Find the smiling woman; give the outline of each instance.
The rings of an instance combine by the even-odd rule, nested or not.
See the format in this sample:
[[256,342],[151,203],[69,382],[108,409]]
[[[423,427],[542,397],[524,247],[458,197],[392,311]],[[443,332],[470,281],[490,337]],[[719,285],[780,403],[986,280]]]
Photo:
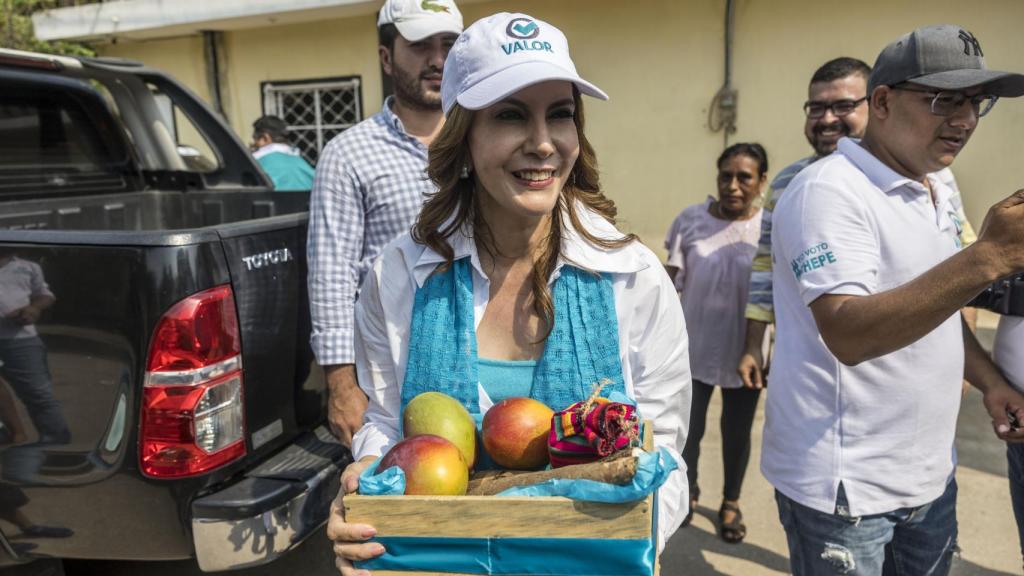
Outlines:
[[470,156],[469,169],[475,176],[475,183],[483,193],[478,198],[481,210],[487,212],[504,211],[527,219],[550,216],[579,154],[579,140],[574,119],[575,103],[571,84],[563,81],[549,81],[529,87],[477,113],[468,134]]
[[[478,416],[504,397],[531,397],[558,411],[589,397],[596,382],[607,381],[601,395],[617,394],[635,403],[643,418],[654,422],[654,442],[676,456],[683,449],[690,394],[686,331],[675,293],[656,256],[633,236],[615,229],[616,206],[601,191],[595,153],[584,134],[583,94],[606,100],[608,96],[577,74],[564,34],[549,24],[522,14],[500,14],[480,20],[457,39],[445,64],[441,95],[447,123],[430,148],[428,174],[439,190],[428,199],[411,234],[390,245],[367,278],[356,308],[358,380],[370,396],[364,425],[353,440],[354,464],[343,474],[343,487],[329,526],[342,574],[356,573],[350,562],[384,555],[381,545],[364,542],[374,534],[373,527],[345,523],[340,498],[355,489],[358,474],[399,440],[398,418],[408,400],[425,391],[439,391],[455,398]],[[662,546],[685,516],[686,486],[681,464],[659,490],[659,542]]]

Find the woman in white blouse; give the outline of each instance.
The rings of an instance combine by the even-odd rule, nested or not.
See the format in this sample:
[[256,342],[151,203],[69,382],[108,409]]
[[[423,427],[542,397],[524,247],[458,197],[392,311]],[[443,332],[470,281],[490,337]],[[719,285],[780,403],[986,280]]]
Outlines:
[[[357,475],[401,438],[398,425],[402,407],[413,394],[434,389],[457,398],[471,411],[481,415],[497,398],[531,395],[558,411],[588,396],[595,382],[606,378],[613,382],[607,389],[635,399],[642,417],[654,422],[654,442],[677,455],[685,442],[690,386],[685,324],[673,287],[654,254],[633,237],[614,228],[615,206],[601,191],[595,155],[583,132],[583,94],[606,100],[605,94],[576,74],[564,35],[553,26],[522,14],[498,14],[474,23],[458,38],[446,61],[441,90],[446,124],[430,148],[428,174],[440,190],[428,199],[412,232],[388,246],[366,279],[356,309],[356,360],[359,383],[370,399],[363,426],[353,439],[354,463],[346,469],[328,527],[342,574],[355,574],[350,561],[377,557],[384,552],[382,545],[365,541],[376,534],[372,527],[345,523],[340,499],[357,488]],[[663,544],[686,515],[686,486],[682,464],[659,490],[659,544]]]
[[739,507],[739,497],[750,454],[750,435],[760,390],[745,388],[735,368],[743,351],[745,331],[744,309],[747,301],[750,273],[760,234],[761,212],[757,202],[764,188],[768,164],[766,151],[757,143],[741,143],[728,147],[718,158],[717,197],[684,209],[674,222],[666,240],[669,257],[667,267],[680,293],[689,333],[695,335],[689,341],[693,389],[689,436],[683,454],[687,467],[691,507],[683,525],[689,523],[699,495],[697,482],[698,462],[709,401],[716,386],[722,389],[722,412],[721,425],[724,477],[723,501],[719,512],[718,535],[727,542],[738,543],[746,536],[746,529]]

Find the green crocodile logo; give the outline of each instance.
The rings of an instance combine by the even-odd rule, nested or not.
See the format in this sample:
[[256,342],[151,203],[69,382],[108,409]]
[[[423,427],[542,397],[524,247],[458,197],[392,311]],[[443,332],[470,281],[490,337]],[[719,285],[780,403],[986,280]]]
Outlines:
[[438,13],[442,12],[446,13],[450,13],[450,9],[446,6],[438,4],[433,0],[423,0],[421,3],[421,9]]

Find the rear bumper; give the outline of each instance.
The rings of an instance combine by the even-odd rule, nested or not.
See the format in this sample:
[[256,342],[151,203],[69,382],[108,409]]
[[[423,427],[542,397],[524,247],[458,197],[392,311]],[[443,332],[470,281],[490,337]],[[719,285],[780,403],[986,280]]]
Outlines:
[[199,567],[206,572],[236,569],[269,563],[298,545],[327,520],[331,500],[337,495],[341,470],[352,460],[348,450],[338,444],[323,426],[296,442],[249,473],[240,481],[220,491],[193,501],[191,523],[195,552]]

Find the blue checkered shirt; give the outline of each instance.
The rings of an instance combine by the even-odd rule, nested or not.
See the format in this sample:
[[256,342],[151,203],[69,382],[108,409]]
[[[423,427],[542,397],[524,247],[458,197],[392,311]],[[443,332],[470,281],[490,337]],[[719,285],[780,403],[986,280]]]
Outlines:
[[354,305],[362,278],[385,245],[411,228],[427,195],[437,190],[426,176],[427,148],[415,138],[406,133],[400,120],[391,110],[392,100],[389,96],[380,112],[342,133],[330,141],[320,156],[311,195],[307,253],[308,261],[308,285],[312,323],[311,344],[320,366],[354,363]]
[[774,324],[773,287],[772,269],[773,265],[771,248],[772,228],[772,214],[779,199],[791,180],[802,170],[817,160],[818,156],[810,156],[793,163],[782,170],[771,183],[768,198],[763,208],[760,237],[756,254],[752,264],[748,301],[745,312],[745,318]]

